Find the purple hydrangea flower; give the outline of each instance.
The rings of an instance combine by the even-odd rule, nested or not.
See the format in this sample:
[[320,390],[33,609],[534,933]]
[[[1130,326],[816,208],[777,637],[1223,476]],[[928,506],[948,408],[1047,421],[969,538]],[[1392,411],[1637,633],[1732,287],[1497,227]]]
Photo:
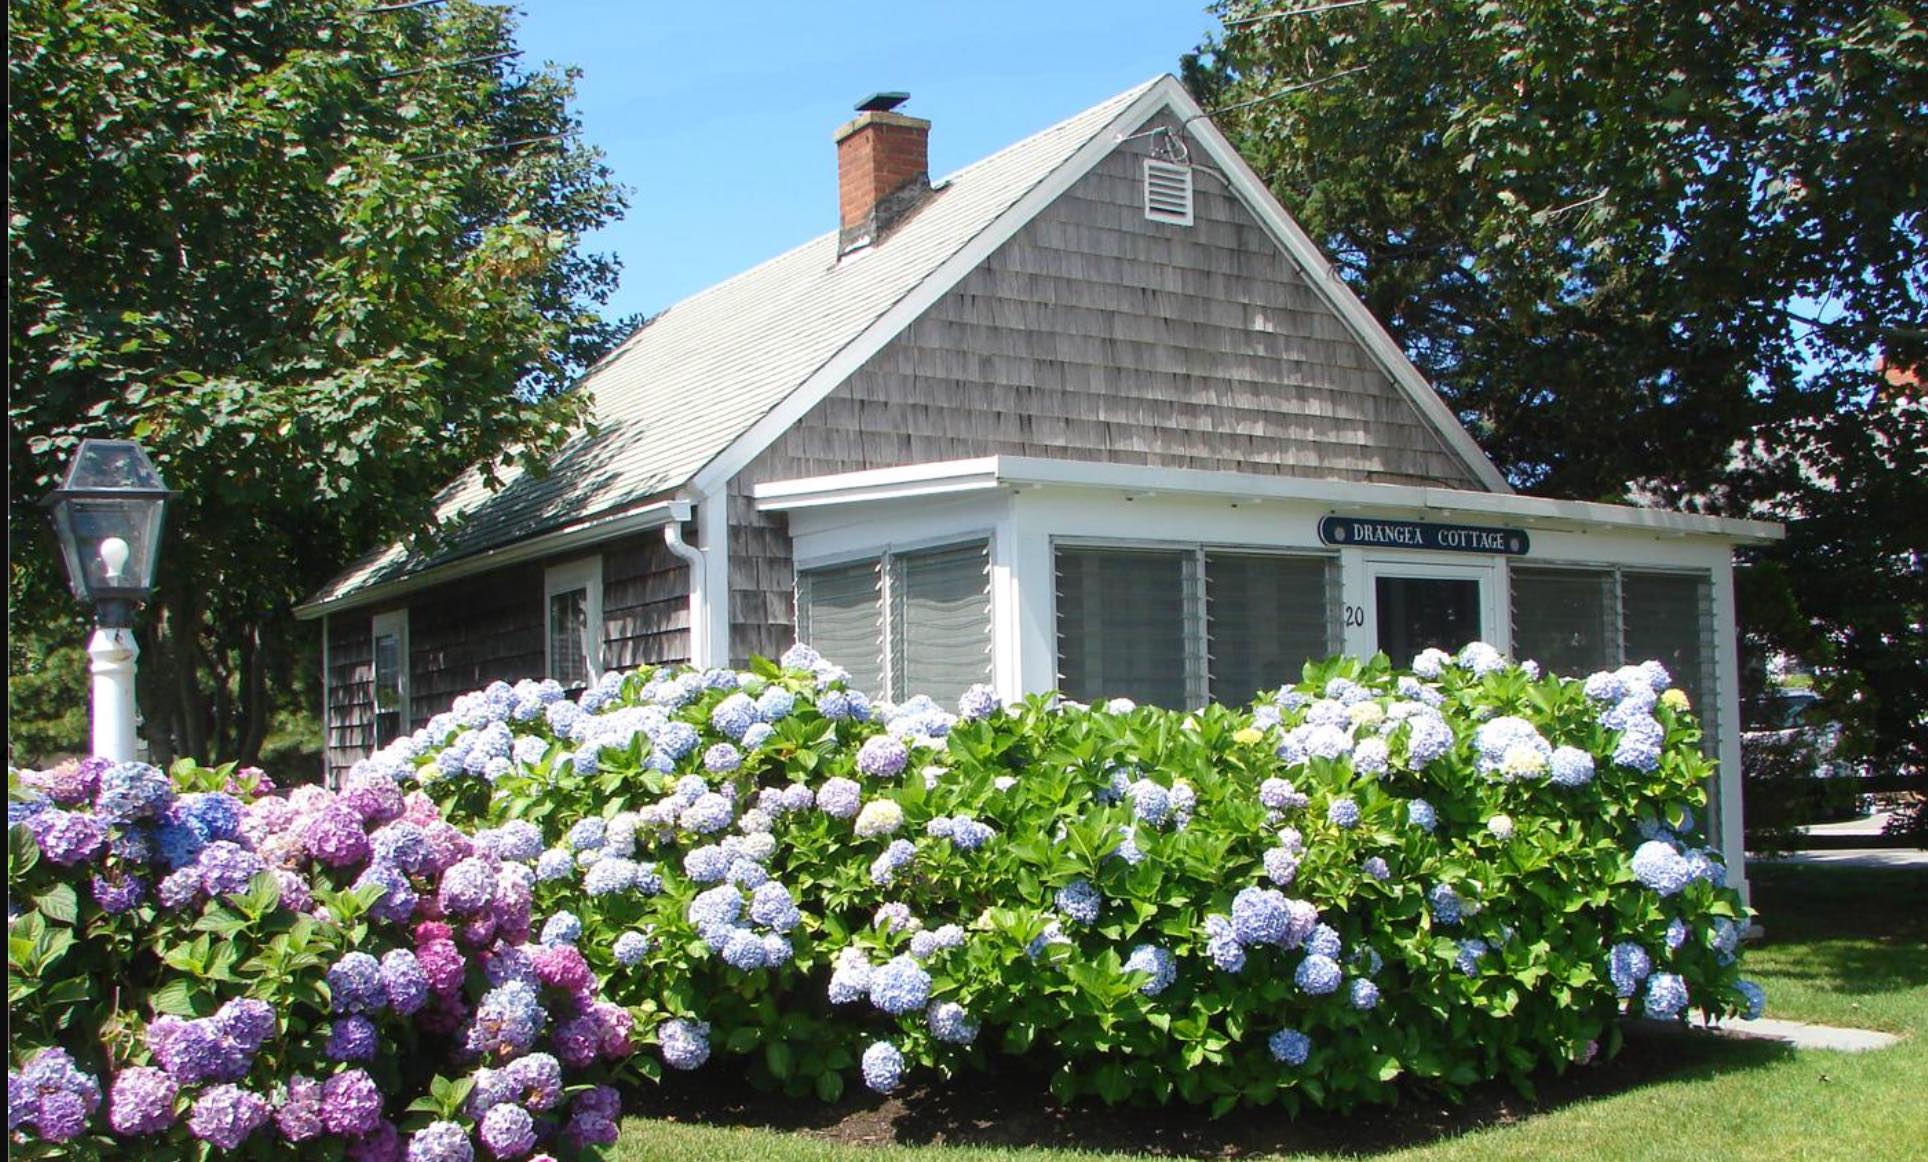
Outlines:
[[94,875],[92,879],[92,893],[97,902],[108,915],[117,915],[129,911],[140,903],[145,893],[145,883],[135,877]]
[[479,1136],[485,1146],[497,1160],[518,1158],[530,1152],[537,1142],[533,1116],[528,1111],[515,1104],[501,1104],[492,1108],[483,1116],[479,1129]]
[[204,1090],[193,1106],[188,1121],[189,1130],[196,1137],[227,1151],[235,1149],[270,1118],[270,1104],[262,1097],[232,1084],[224,1083]]
[[158,818],[172,805],[175,795],[168,776],[157,768],[145,763],[122,763],[101,773],[94,805],[96,813],[104,822],[124,825],[138,820]]
[[337,1013],[378,1013],[386,1004],[387,999],[379,961],[368,953],[352,951],[344,954],[327,972],[326,978],[332,1000],[333,1011]]
[[334,1021],[329,1035],[324,1045],[323,1054],[327,1059],[337,1061],[372,1061],[379,1049],[377,1028],[367,1017],[357,1014],[339,1017]]
[[364,861],[369,855],[369,844],[361,816],[345,804],[331,803],[311,816],[302,832],[303,844],[316,860],[329,867],[346,867]]
[[406,1158],[408,1162],[473,1162],[474,1150],[467,1133],[459,1123],[448,1121],[436,1121],[416,1132],[409,1142]]
[[372,1132],[380,1122],[384,1102],[381,1090],[366,1072],[358,1068],[351,1069],[327,1079],[321,1086],[322,1116],[325,1126],[331,1132],[350,1137]]
[[162,1133],[174,1124],[175,1119],[174,1104],[179,1092],[178,1084],[162,1069],[136,1065],[124,1070],[115,1078],[109,1098],[109,1124],[117,1134],[132,1136]]
[[300,1142],[320,1135],[325,1129],[322,1116],[322,1085],[314,1079],[299,1075],[289,1080],[287,1096],[275,1113],[275,1120],[284,1140],[291,1142]]
[[9,1123],[30,1122],[41,1138],[51,1142],[65,1142],[77,1137],[84,1131],[87,1120],[99,1106],[101,1098],[99,1085],[93,1076],[80,1070],[66,1050],[49,1048],[37,1052],[18,1075],[9,1074]]
[[815,793],[815,805],[826,814],[834,818],[847,819],[857,814],[861,804],[861,790],[857,783],[847,778],[836,777],[828,780]]
[[857,770],[865,776],[875,778],[890,778],[901,774],[908,763],[909,753],[904,744],[890,735],[877,735],[865,741],[859,751],[856,762]]

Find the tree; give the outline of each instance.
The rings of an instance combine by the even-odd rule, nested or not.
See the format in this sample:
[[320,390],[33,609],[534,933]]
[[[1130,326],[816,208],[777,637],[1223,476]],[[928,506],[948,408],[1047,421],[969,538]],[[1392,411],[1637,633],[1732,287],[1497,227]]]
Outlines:
[[1928,367],[1922,210],[1928,173],[1928,21],[1918,9],[1872,0],[1504,0],[1293,0],[1219,5],[1226,32],[1185,61],[1186,82],[1398,339],[1517,487],[1555,496],[1622,501],[1635,491],[1671,504],[1794,521],[1787,544],[1763,555],[1785,581],[1807,649],[1841,671],[1835,700],[1857,723],[1867,753],[1922,771],[1928,672],[1921,630],[1924,484],[1919,455],[1895,452],[1921,436],[1920,388],[1884,383],[1876,367]]
[[87,435],[140,438],[181,495],[171,508],[158,588],[140,627],[146,734],[162,753],[253,760],[305,648],[289,616],[293,604],[369,544],[427,527],[436,490],[473,462],[539,464],[584,418],[580,400],[562,389],[613,337],[593,312],[615,283],[614,261],[578,252],[581,236],[620,213],[623,201],[597,151],[574,140],[573,72],[516,66],[510,10],[460,1],[438,7],[371,6],[368,0],[315,0],[309,4],[15,0],[9,3],[9,468],[10,624],[55,629],[76,620],[37,501]]

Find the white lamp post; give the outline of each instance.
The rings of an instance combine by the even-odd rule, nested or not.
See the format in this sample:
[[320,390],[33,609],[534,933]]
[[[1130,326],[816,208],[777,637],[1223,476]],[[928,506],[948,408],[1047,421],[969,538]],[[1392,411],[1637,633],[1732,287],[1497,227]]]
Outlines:
[[96,630],[87,649],[92,660],[93,752],[100,757],[129,762],[135,755],[135,664],[139,651],[132,632],[134,608],[151,592],[166,502],[172,496],[145,451],[132,440],[83,439],[64,480],[42,501],[50,510],[74,595],[96,608]]

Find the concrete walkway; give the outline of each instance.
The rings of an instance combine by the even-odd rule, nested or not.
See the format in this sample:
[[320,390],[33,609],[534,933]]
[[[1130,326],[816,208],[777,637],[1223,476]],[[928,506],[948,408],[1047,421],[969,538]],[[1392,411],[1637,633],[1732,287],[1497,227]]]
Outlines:
[[1775,856],[1748,856],[1749,862],[1766,864],[1781,863],[1873,868],[1928,867],[1928,850],[1917,848],[1860,848],[1799,852]]
[[1731,1017],[1714,1026],[1635,1017],[1629,1023],[1632,1029],[1659,1035],[1708,1036],[1727,1039],[1777,1041],[1798,1049],[1825,1050],[1843,1052],[1866,1052],[1890,1047],[1901,1041],[1898,1036],[1880,1031],[1844,1028],[1767,1018],[1748,1020]]

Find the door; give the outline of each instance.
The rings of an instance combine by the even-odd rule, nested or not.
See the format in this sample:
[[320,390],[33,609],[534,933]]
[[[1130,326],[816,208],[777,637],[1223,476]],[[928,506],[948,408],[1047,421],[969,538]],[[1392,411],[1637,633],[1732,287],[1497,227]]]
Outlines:
[[1436,648],[1453,654],[1469,642],[1485,640],[1494,620],[1489,606],[1492,592],[1490,569],[1412,562],[1376,562],[1368,565],[1371,584],[1368,596],[1373,622],[1373,646],[1400,667],[1410,664],[1412,658],[1425,649]]

